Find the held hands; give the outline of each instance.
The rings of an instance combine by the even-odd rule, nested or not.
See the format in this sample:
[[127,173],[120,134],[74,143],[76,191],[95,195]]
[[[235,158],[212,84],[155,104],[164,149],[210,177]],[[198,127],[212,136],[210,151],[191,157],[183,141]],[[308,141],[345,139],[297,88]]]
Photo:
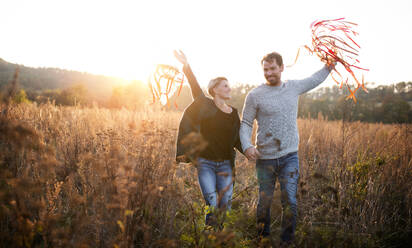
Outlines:
[[245,153],[244,153],[246,157],[250,160],[254,161],[258,159],[260,155],[260,154],[256,148],[255,147],[251,147],[247,149],[246,149]]
[[185,155],[181,155],[177,157],[176,160],[177,163],[188,163],[190,161],[188,157]]
[[174,50],[174,55],[178,61],[184,65],[187,65],[188,63],[186,56],[181,50]]

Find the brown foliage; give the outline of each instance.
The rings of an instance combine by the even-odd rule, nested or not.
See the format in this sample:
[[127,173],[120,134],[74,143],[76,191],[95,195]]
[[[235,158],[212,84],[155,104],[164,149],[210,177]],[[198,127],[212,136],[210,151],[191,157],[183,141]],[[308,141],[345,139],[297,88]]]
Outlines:
[[[4,247],[170,247],[253,246],[255,229],[254,218],[257,200],[257,188],[253,164],[246,161],[243,156],[238,155],[232,213],[226,220],[225,229],[221,232],[206,233],[202,226],[205,207],[197,182],[196,169],[189,164],[174,164],[176,132],[181,113],[146,110],[138,112],[123,109],[113,110],[98,108],[58,107],[48,104],[44,105],[8,105],[8,114],[0,119],[0,229],[0,239]],[[382,244],[394,244],[405,240],[411,229],[412,188],[411,179],[411,126],[339,122],[312,120],[298,120],[300,132],[300,155],[299,215],[296,246],[319,247],[334,243],[336,247],[376,246]],[[280,226],[280,192],[276,191],[272,209],[273,226]],[[275,238],[279,231],[274,227]]]

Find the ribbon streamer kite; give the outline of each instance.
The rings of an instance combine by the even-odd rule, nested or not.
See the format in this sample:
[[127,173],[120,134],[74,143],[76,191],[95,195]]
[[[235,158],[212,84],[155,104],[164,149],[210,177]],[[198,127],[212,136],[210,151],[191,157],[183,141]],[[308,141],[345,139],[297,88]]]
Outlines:
[[[178,88],[177,96],[179,96],[184,82],[184,74],[182,73],[176,68],[172,66],[163,64],[157,65],[155,70],[151,76],[149,80],[149,87],[153,96],[153,103],[159,100],[161,104],[170,106],[170,98],[175,92]],[[174,104],[177,109],[176,101]]]
[[[358,58],[360,46],[355,41],[353,37],[359,35],[354,29],[357,25],[356,23],[345,21],[343,17],[338,19],[316,21],[311,24],[312,38],[311,46],[306,45],[304,46],[310,53],[316,55],[324,62],[329,65],[335,61],[344,67],[345,71],[339,71],[335,68],[331,74],[332,78],[341,88],[345,84],[350,94],[346,99],[352,99],[356,103],[355,93],[360,87],[366,92],[368,92],[364,84],[364,79],[363,74],[361,83],[353,70],[359,70],[370,71],[358,66],[360,62]],[[349,78],[352,78],[357,85],[352,89],[349,83]],[[299,54],[299,49],[295,60],[295,64]],[[336,79],[336,74],[340,78]],[[345,74],[350,76],[344,76]]]

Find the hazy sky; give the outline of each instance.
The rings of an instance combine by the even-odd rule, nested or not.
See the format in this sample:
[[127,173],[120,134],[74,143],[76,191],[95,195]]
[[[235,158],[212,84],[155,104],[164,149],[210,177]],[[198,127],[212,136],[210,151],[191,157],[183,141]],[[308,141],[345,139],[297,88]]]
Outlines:
[[[251,83],[257,84],[264,82],[260,61],[261,57],[270,51],[279,51],[283,56],[286,64],[292,63],[299,47],[310,43],[311,36],[309,25],[316,20],[344,17],[348,20],[359,24],[357,41],[361,46],[360,62],[362,66],[371,69],[365,75],[366,81],[379,83],[396,83],[400,81],[412,81],[411,59],[412,55],[412,0],[373,1],[357,0],[335,1],[328,0],[294,1],[273,1],[211,0],[205,1],[185,0],[115,1],[39,0],[35,1],[13,0],[0,0],[0,57],[10,62],[36,67],[55,67],[121,77],[131,79],[146,80],[157,62],[179,65],[173,56],[172,49],[182,49],[186,54],[195,73],[203,85],[215,76],[226,76],[230,82]],[[297,64],[284,72],[283,78],[302,78],[311,74],[322,66],[318,59],[303,52]],[[334,84],[330,79],[324,86]]]

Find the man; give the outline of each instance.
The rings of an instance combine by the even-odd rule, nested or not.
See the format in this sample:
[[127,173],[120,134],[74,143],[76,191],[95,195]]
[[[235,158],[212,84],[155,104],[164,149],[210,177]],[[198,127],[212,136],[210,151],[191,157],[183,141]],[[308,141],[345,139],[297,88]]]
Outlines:
[[[257,210],[258,235],[262,237],[270,236],[270,207],[275,187],[276,178],[278,178],[281,187],[282,217],[282,231],[281,238],[283,243],[288,243],[293,240],[296,225],[297,207],[296,195],[299,173],[298,147],[299,141],[297,126],[298,96],[314,88],[326,79],[336,63],[326,66],[308,78],[301,80],[291,80],[284,83],[281,79],[281,74],[284,69],[283,61],[280,54],[274,52],[264,56],[261,62],[267,82],[250,91],[246,98],[240,130],[240,138],[245,155],[251,160],[256,160],[256,169],[259,188],[259,200]],[[251,140],[253,123],[256,118],[258,124],[256,148],[252,145]]]

